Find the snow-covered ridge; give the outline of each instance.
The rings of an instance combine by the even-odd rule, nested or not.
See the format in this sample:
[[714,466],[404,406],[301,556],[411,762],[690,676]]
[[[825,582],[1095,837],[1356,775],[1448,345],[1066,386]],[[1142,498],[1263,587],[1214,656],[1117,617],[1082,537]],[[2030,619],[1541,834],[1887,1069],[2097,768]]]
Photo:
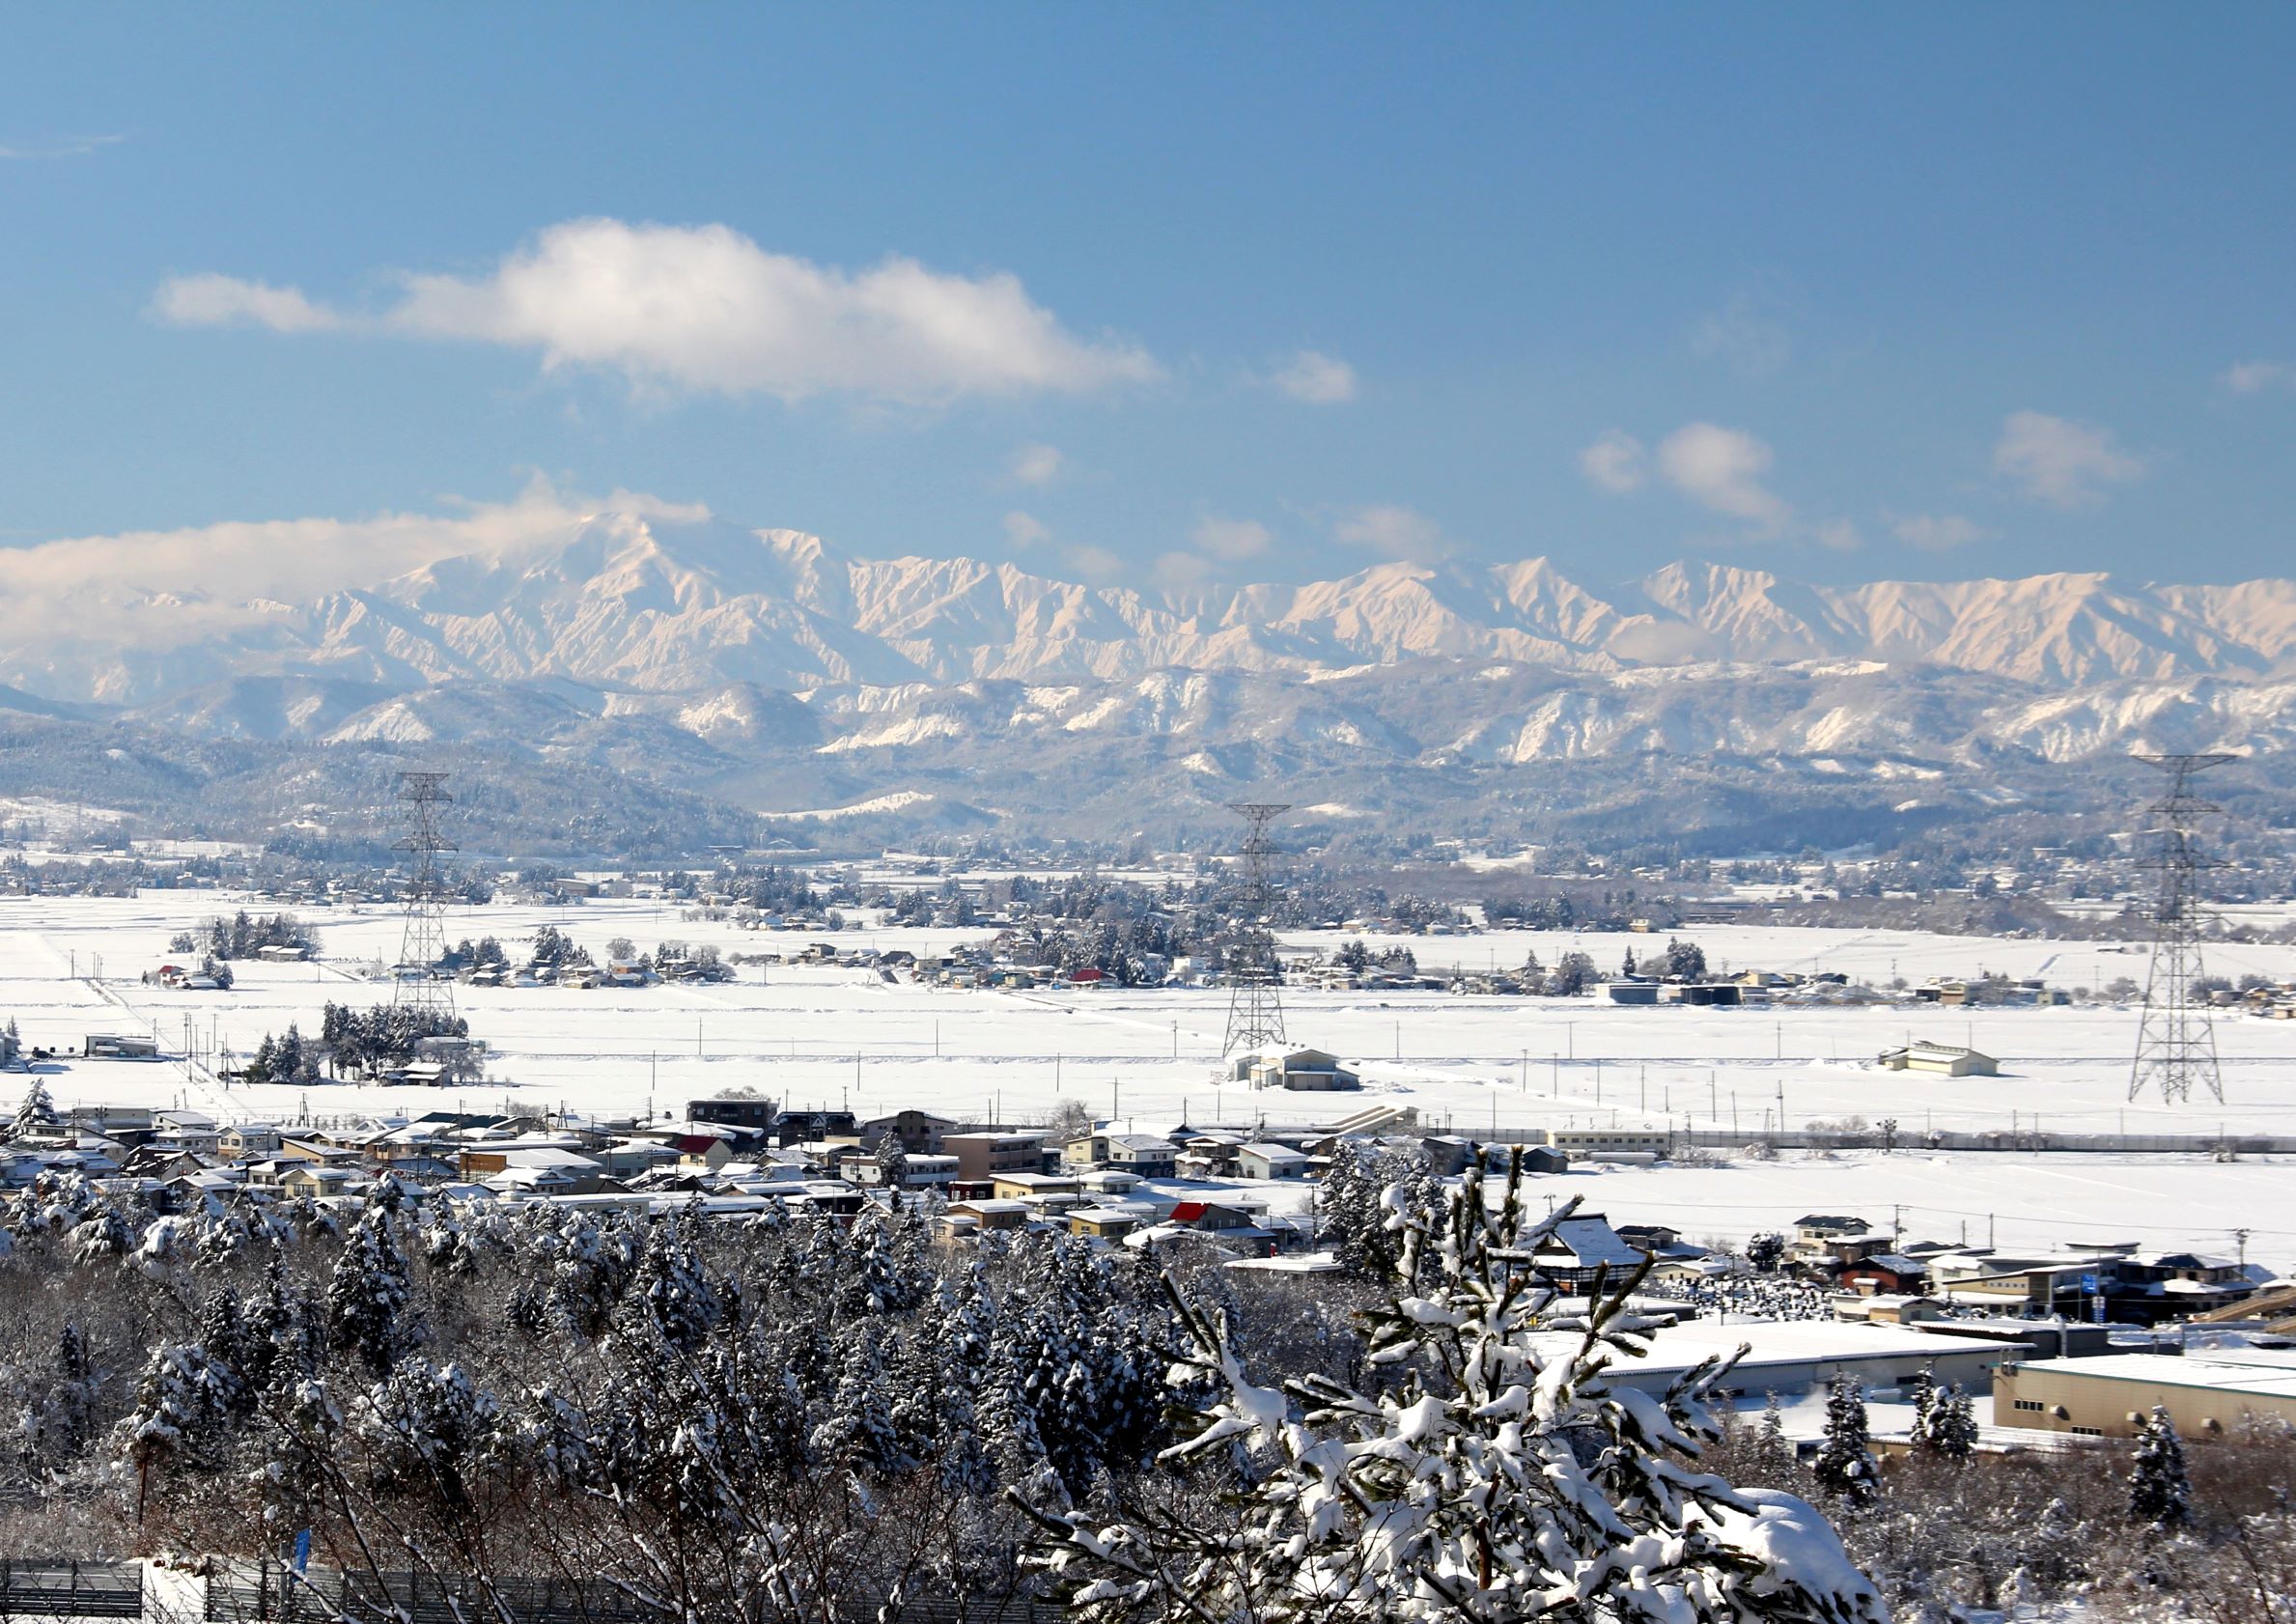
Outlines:
[[1470,659],[1492,681],[1518,667],[1598,675],[1802,663],[1823,673],[1931,664],[2053,687],[2205,676],[2245,680],[2296,674],[2296,581],[2262,580],[2226,586],[2143,585],[2096,574],[1812,588],[1759,571],[1685,562],[1614,586],[1573,582],[1544,558],[1489,566],[1383,563],[1333,580],[1155,593],[1077,583],[969,558],[847,559],[811,535],[606,513],[510,558],[447,558],[387,582],[294,605],[263,597],[234,606],[88,583],[91,608],[134,606],[134,614],[83,613],[39,646],[0,650],[0,682],[50,700],[150,704],[233,678],[304,676],[408,688],[452,680],[513,682],[558,676],[618,688],[680,694],[747,684],[776,689],[1020,679],[1040,686],[1126,680],[1163,670],[1274,673],[1330,683],[1410,658]]

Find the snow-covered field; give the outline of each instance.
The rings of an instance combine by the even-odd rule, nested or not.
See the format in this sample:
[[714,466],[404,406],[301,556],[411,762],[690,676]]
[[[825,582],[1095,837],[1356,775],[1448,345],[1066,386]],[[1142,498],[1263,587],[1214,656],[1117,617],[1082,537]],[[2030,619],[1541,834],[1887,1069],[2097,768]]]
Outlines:
[[[1161,1120],[1301,1122],[1388,1100],[1463,1133],[1646,1120],[1748,1127],[1845,1117],[1896,1118],[1903,1128],[2081,1131],[2296,1133],[2296,1023],[2221,1019],[2227,1102],[2176,1106],[2124,1101],[2134,1010],[1638,1010],[1597,1001],[1286,991],[1290,1035],[1358,1062],[1368,1086],[1358,1098],[1251,1094],[1218,1080],[1226,994],[1207,992],[945,993],[852,969],[771,966],[733,984],[620,991],[456,989],[459,1006],[492,1050],[491,1082],[464,1090],[463,1101],[634,1112],[742,1085],[793,1104],[848,1105],[866,1113],[912,1105],[967,1117],[1026,1120],[1072,1097],[1096,1113]],[[1619,1218],[1667,1220],[1694,1234],[1742,1235],[1817,1209],[1907,1207],[1909,1234],[1981,1237],[1991,1219],[2003,1243],[2110,1237],[2231,1249],[2233,1228],[2255,1230],[2252,1255],[2296,1264],[2296,1180],[2283,1165],[2090,1157],[1900,1154],[1717,1168],[1608,1169],[1555,1181]],[[242,964],[230,993],[179,992],[139,983],[176,931],[236,901],[213,893],[152,891],[132,900],[0,898],[0,1014],[14,1016],[28,1044],[75,1050],[87,1032],[138,1031],[229,1058],[294,1020],[313,1032],[328,999],[365,1005],[389,994],[358,979],[364,965],[397,958],[402,922],[388,910],[306,913],[323,934],[322,964]],[[1741,966],[1840,969],[1883,981],[1991,969],[2082,986],[2142,973],[2144,959],[2088,945],[1865,932],[1727,927],[1693,932],[1712,960]],[[415,1108],[432,1102],[375,1087],[222,1089],[183,1064],[78,1062],[49,1078],[59,1104],[180,1100],[230,1119]],[[514,949],[542,923],[557,925],[602,959],[606,940],[714,942],[729,953],[796,952],[808,938],[681,920],[672,907],[602,900],[576,907],[456,910],[448,938],[497,936]],[[1423,964],[1483,967],[1584,947],[1607,971],[1626,949],[1661,946],[1646,937],[1499,934],[1410,940]],[[1951,1079],[1881,1072],[1871,1056],[1910,1036],[1969,1043],[2002,1057],[2009,1077]],[[2212,954],[2211,968],[2296,975],[2296,948],[2250,947]],[[974,933],[848,930],[840,944],[945,948]]]

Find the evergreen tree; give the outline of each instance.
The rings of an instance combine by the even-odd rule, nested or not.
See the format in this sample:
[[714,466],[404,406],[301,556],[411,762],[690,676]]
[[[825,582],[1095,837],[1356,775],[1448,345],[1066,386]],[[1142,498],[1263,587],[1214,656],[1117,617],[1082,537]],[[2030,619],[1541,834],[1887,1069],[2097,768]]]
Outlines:
[[1909,1432],[1909,1442],[1914,1451],[1922,1452],[1935,1448],[1934,1428],[1939,1417],[1941,1396],[1936,1385],[1933,1367],[1926,1365],[1917,1374],[1909,1392],[1913,1414]]
[[2131,1520],[2166,1531],[2190,1523],[2192,1489],[2186,1470],[2181,1441],[2165,1407],[2156,1405],[2141,1427],[2128,1482],[2128,1510]]
[[1761,1453],[1780,1472],[1790,1471],[1798,1462],[1798,1449],[1786,1433],[1778,1392],[1773,1388],[1767,1394],[1760,1426],[1759,1442]]
[[1824,1438],[1812,1464],[1813,1474],[1820,1486],[1853,1505],[1869,1504],[1879,1492],[1879,1467],[1870,1449],[1868,1417],[1861,1386],[1848,1370],[1837,1371],[1830,1383]]
[[350,1234],[330,1276],[325,1300],[330,1331],[336,1345],[357,1356],[377,1377],[384,1377],[416,1341],[410,1318],[410,1288],[407,1260],[399,1234],[397,1185],[384,1180]]
[[1192,1348],[1174,1376],[1214,1392],[1191,1437],[1166,1458],[1245,1465],[1233,1496],[1242,1521],[1201,1516],[1190,1496],[1173,1512],[1113,1518],[1094,1508],[1050,1512],[1020,1498],[1049,1537],[1043,1558],[1062,1581],[1073,1614],[1083,1620],[1313,1619],[1333,1624],[1526,1618],[1883,1624],[1884,1605],[1820,1514],[1789,1494],[1731,1490],[1689,1462],[1718,1432],[1710,1396],[1730,1363],[1719,1358],[1684,1374],[1662,1395],[1611,1392],[1603,1369],[1644,1349],[1622,1293],[1591,1305],[1566,1351],[1552,1354],[1545,1333],[1558,1299],[1518,1266],[1577,1211],[1575,1200],[1535,1225],[1525,1215],[1519,1160],[1501,1200],[1487,1204],[1481,1175],[1470,1168],[1442,1221],[1423,1207],[1404,1215],[1406,1272],[1419,1283],[1367,1318],[1372,1359],[1387,1378],[1374,1396],[1318,1372],[1274,1387],[1253,1382],[1215,1317],[1194,1310],[1170,1287]]
[[1957,1462],[1967,1460],[1974,1451],[1979,1433],[1971,1397],[1959,1383],[1954,1383],[1939,1399],[1933,1414],[1930,1430],[1931,1447],[1942,1458]]
[[58,1119],[52,1098],[43,1078],[36,1073],[28,1084],[26,1092],[14,1120],[10,1136],[17,1140],[56,1126]]

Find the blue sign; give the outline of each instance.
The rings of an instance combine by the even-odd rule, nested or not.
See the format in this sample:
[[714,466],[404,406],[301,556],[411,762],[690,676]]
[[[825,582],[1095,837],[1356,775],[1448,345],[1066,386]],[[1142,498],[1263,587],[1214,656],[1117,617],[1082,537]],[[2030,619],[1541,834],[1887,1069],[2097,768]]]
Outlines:
[[2081,1290],[2086,1293],[2095,1294],[2101,1290],[2100,1277],[2097,1274],[2086,1274],[2081,1276],[2080,1283]]
[[294,1572],[299,1576],[306,1572],[312,1542],[312,1530],[308,1527],[298,1531],[295,1539],[293,1564]]

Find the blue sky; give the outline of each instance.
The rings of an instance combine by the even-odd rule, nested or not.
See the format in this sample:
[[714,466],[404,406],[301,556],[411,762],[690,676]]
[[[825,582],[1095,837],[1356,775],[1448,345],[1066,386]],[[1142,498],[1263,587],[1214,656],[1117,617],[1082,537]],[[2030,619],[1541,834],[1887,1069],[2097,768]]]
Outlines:
[[[1596,583],[1697,556],[1826,580],[2095,569],[2195,581],[2286,573],[2296,481],[2296,101],[2285,91],[2296,15],[2285,8],[1364,8],[1237,7],[110,9],[14,14],[0,73],[0,540],[12,546],[287,519],[266,545],[360,561],[376,515],[462,517],[625,490],[820,534],[855,552],[1011,556],[1045,572],[1145,583],[1332,574],[1387,556],[1494,560],[1542,554]],[[133,568],[138,542],[57,556]]]

